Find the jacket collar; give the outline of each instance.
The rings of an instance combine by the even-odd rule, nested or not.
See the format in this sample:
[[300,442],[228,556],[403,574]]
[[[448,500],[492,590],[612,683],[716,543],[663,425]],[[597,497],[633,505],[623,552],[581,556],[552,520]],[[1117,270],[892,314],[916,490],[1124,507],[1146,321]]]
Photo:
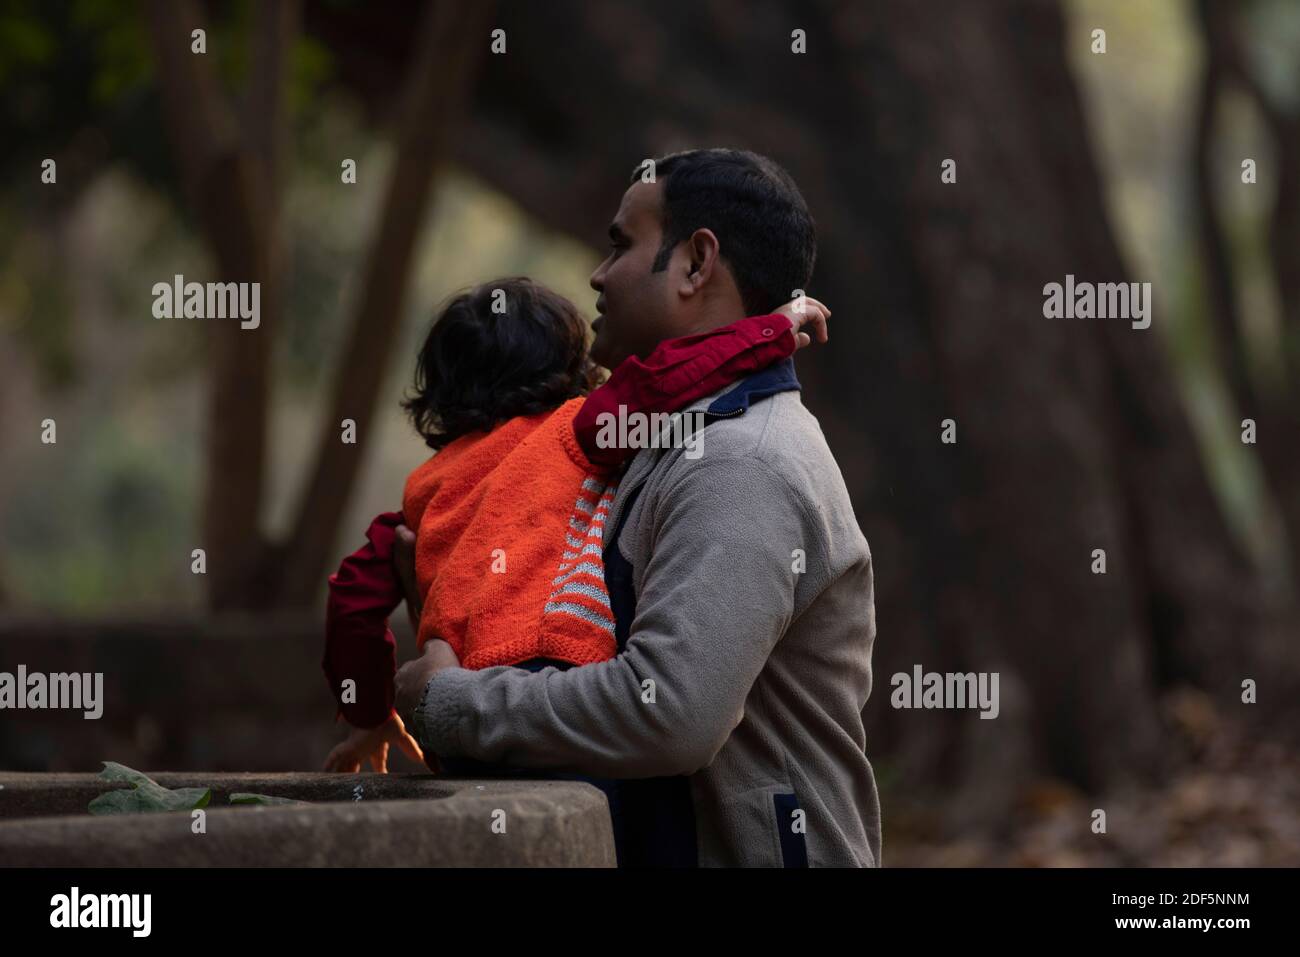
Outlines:
[[[721,419],[742,416],[753,403],[781,392],[798,390],[802,388],[795,375],[793,358],[787,358],[695,402],[681,410],[681,414],[702,413],[701,428]],[[663,455],[663,449],[649,454],[644,450],[633,458],[619,481],[620,487],[636,490]],[[617,520],[620,509],[617,505],[611,512],[611,519]]]
[[787,358],[747,377],[708,403],[704,411],[710,419],[736,416],[745,413],[752,403],[782,392],[801,390],[801,386],[795,374],[793,358]]

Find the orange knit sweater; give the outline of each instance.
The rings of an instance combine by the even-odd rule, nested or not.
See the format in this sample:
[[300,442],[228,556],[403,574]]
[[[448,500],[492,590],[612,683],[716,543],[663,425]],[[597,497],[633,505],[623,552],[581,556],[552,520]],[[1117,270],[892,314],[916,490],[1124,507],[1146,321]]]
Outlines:
[[615,490],[579,446],[571,423],[585,400],[579,396],[550,412],[512,419],[492,431],[461,436],[410,474],[404,489],[403,512],[407,526],[416,530],[416,577],[424,601],[417,641],[420,648],[433,636],[449,642],[464,668],[477,669],[545,657],[580,664],[605,660],[615,655],[614,621],[604,580],[601,555],[603,523]]

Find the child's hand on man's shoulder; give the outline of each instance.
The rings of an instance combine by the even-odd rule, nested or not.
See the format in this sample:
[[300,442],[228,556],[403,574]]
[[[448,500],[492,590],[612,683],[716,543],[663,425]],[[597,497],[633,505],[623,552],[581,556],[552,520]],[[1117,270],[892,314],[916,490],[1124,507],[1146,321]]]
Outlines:
[[[810,345],[814,337],[820,344],[828,341],[827,321],[832,313],[824,304],[814,298],[803,296],[792,300],[775,311],[790,320],[794,331],[798,349]],[[812,335],[804,330],[805,325],[812,330]]]

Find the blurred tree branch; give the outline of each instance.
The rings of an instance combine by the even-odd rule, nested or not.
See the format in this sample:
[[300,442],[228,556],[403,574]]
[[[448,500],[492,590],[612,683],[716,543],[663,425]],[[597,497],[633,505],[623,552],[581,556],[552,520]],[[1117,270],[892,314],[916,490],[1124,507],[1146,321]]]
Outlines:
[[[1253,76],[1242,48],[1236,16],[1240,6],[1218,0],[1196,0],[1205,61],[1196,108],[1195,139],[1192,160],[1196,204],[1213,327],[1225,367],[1225,377],[1240,416],[1257,420],[1259,459],[1265,480],[1282,516],[1288,540],[1291,568],[1300,575],[1300,246],[1300,117],[1287,115]],[[1224,224],[1215,203],[1216,183],[1212,160],[1216,111],[1224,91],[1235,83],[1258,108],[1276,148],[1276,162],[1271,168],[1278,183],[1269,229],[1272,275],[1282,307],[1281,341],[1284,376],[1279,390],[1260,389],[1252,375],[1242,319],[1236,274]]]

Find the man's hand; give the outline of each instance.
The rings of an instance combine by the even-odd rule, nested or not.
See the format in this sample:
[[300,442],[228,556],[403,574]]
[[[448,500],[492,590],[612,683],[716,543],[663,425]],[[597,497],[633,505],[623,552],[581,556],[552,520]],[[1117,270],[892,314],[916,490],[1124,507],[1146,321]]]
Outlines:
[[397,671],[394,679],[395,691],[394,708],[397,713],[409,717],[419,703],[428,682],[436,673],[447,668],[459,667],[459,660],[448,643],[440,639],[430,639],[425,645],[421,656],[405,663]]
[[405,596],[407,611],[413,633],[418,636],[420,618],[422,610],[422,599],[417,586],[415,570],[415,550],[416,536],[406,525],[400,524],[395,528],[394,554],[393,561]]
[[816,342],[826,343],[828,339],[827,321],[831,314],[830,310],[818,300],[806,296],[792,300],[775,311],[788,318],[792,323],[796,338],[797,348],[802,348],[811,344],[814,337],[802,330],[804,326],[810,327],[815,335]]

